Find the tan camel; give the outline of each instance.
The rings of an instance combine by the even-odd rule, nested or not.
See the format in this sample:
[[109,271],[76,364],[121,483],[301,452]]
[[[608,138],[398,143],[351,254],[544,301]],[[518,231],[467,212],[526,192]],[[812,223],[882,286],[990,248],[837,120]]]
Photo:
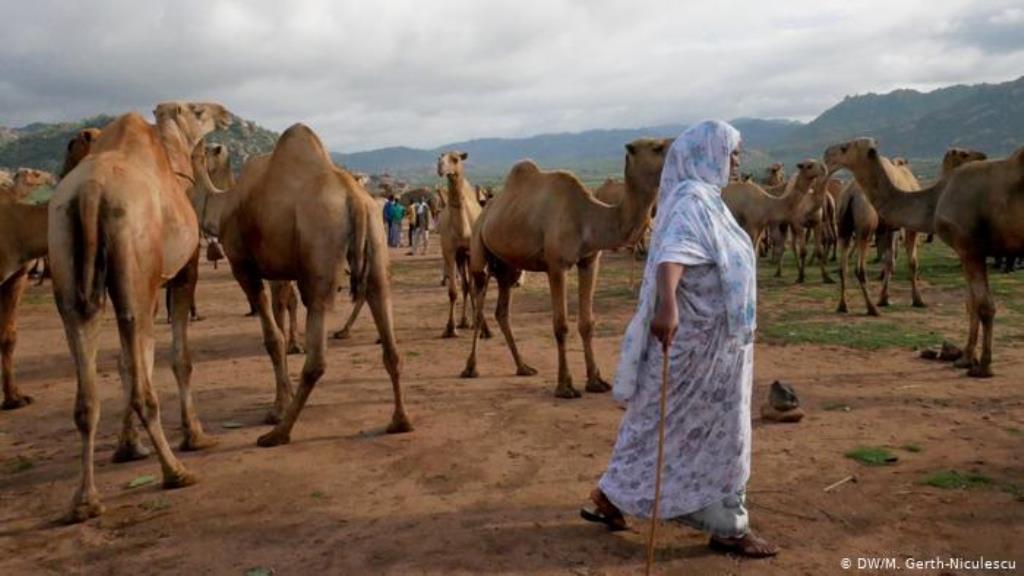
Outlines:
[[[404,409],[400,383],[401,362],[394,336],[387,251],[378,205],[348,172],[335,167],[316,135],[307,127],[297,123],[283,133],[271,154],[248,161],[233,192],[218,191],[204,174],[205,153],[192,154],[198,179],[197,192],[209,209],[214,201],[223,198],[217,228],[235,278],[259,312],[265,345],[273,363],[276,382],[276,399],[267,420],[277,425],[258,439],[258,446],[269,447],[289,442],[292,429],[312,391],[326,369],[326,314],[333,306],[335,294],[347,262],[351,273],[351,290],[354,298],[364,294],[382,339],[384,363],[393,385],[394,411],[387,433],[409,432],[412,427]],[[263,284],[264,280],[295,281],[306,309],[306,356],[297,393],[292,392],[283,339],[272,316],[271,303]],[[209,212],[204,217],[204,228],[212,218]]]
[[[963,356],[957,363],[957,367],[968,368],[968,375],[974,377],[992,377],[991,360],[995,308],[987,276],[986,257],[996,255],[1018,255],[1024,252],[1024,165],[1024,146],[1002,160],[969,161],[926,189],[918,191],[902,188],[885,169],[884,159],[878,152],[876,142],[870,138],[861,138],[831,147],[825,153],[826,164],[846,167],[861,181],[879,213],[889,221],[920,232],[933,231],[957,252],[964,271],[967,287],[967,307],[969,319],[969,333]],[[977,355],[979,325],[984,331],[980,361]]]
[[565,171],[543,172],[531,161],[523,161],[514,166],[507,177],[503,192],[490,202],[474,227],[470,263],[474,287],[475,332],[471,350],[462,377],[477,377],[476,355],[487,287],[491,275],[497,280],[499,293],[495,315],[517,367],[517,375],[533,375],[537,372],[520,357],[510,326],[511,289],[522,270],[547,272],[551,292],[554,332],[558,347],[558,381],[554,395],[561,398],[577,398],[581,394],[574,388],[566,357],[567,319],[566,271],[576,265],[579,277],[579,331],[583,341],[587,372],[586,391],[605,392],[611,388],[602,378],[594,357],[591,341],[594,333],[593,302],[601,251],[635,243],[647,224],[657,196],[660,174],[670,141],[643,139],[626,145],[625,182],[627,191],[623,201],[613,207],[596,200],[593,194],[570,173]]
[[[105,296],[108,292],[116,313],[121,342],[120,370],[126,401],[143,424],[161,461],[164,487],[175,488],[192,484],[197,480],[173,454],[162,429],[158,397],[151,381],[154,357],[153,320],[160,285],[170,280],[175,287],[172,362],[179,389],[184,437],[182,449],[202,449],[216,442],[205,434],[195,412],[191,391],[191,363],[187,343],[188,311],[196,281],[188,266],[198,248],[198,225],[185,191],[193,176],[188,153],[207,132],[228,126],[232,116],[219,104],[174,102],[157,105],[155,127],[136,114],[123,115],[107,126],[87,157],[59,184],[50,203],[48,241],[55,298],[77,369],[78,383],[74,420],[82,438],[82,479],[67,520],[77,522],[101,514],[103,509],[95,486],[93,456],[99,408],[96,386],[97,334]],[[119,450],[134,452],[139,443],[132,427],[126,425],[119,442]]]
[[788,180],[786,176],[784,165],[781,163],[774,163],[765,169],[765,176],[760,183],[767,188],[765,189],[771,188],[778,190],[787,183]]
[[[21,393],[15,382],[13,356],[17,340],[16,322],[18,305],[27,285],[30,264],[46,257],[48,228],[48,205],[30,205],[9,200],[0,202],[0,357],[1,375],[4,398],[1,409],[11,410],[23,407],[33,402],[32,397]],[[81,132],[69,142],[62,177],[68,173],[87,154],[93,137],[99,135],[99,130],[89,129]],[[24,174],[18,184],[22,189],[16,194],[22,198],[29,196],[36,186],[54,183],[40,171],[32,171],[36,174]]]
[[[755,246],[766,232],[773,236],[774,253],[772,261],[777,263],[776,276],[780,276],[787,228],[802,231],[792,235],[794,251],[798,259],[798,282],[803,282],[806,262],[806,237],[802,232],[807,225],[812,226],[816,233],[816,253],[820,255],[822,250],[823,227],[821,213],[825,195],[823,183],[826,173],[824,167],[819,161],[807,160],[798,164],[798,170],[787,183],[785,191],[779,196],[770,195],[759,185],[749,182],[735,182],[728,185],[722,190],[722,198],[740,225],[748,234]],[[823,259],[819,258],[823,282],[831,283]]]
[[42,186],[56,186],[57,180],[53,174],[45,171],[28,168],[19,168],[13,177],[11,185],[0,190],[0,202],[24,202],[38,188]]
[[[437,175],[446,180],[447,187],[444,196],[444,207],[438,219],[438,225],[444,262],[444,277],[447,281],[449,299],[450,303],[448,321],[442,337],[449,338],[458,336],[455,320],[455,309],[458,298],[458,285],[461,284],[463,301],[461,317],[457,328],[462,329],[469,327],[467,310],[469,303],[470,280],[468,270],[472,227],[480,214],[481,208],[476,190],[464,175],[464,163],[468,157],[466,152],[451,151],[440,155],[437,164]],[[490,337],[489,328],[485,321],[482,329],[485,339]]]

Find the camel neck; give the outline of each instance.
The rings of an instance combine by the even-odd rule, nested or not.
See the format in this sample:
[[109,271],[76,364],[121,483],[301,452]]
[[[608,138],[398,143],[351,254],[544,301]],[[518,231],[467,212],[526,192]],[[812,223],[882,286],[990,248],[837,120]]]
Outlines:
[[943,180],[924,190],[905,190],[894,183],[879,155],[852,170],[858,184],[862,187],[881,217],[891,226],[906,228],[913,231],[925,233],[934,233],[934,217],[936,206],[944,185]]
[[657,187],[649,189],[638,182],[636,178],[627,173],[625,179],[625,192],[622,201],[612,207],[599,202],[590,202],[588,211],[584,216],[584,222],[590,229],[590,233],[584,237],[589,238],[588,247],[593,250],[611,249],[635,243],[644,231],[649,221],[651,208],[656,198]]
[[157,129],[160,135],[161,142],[167,154],[171,170],[177,175],[193,179],[194,175],[189,155],[194,143],[190,142],[182,129],[174,119],[164,119],[158,121]]

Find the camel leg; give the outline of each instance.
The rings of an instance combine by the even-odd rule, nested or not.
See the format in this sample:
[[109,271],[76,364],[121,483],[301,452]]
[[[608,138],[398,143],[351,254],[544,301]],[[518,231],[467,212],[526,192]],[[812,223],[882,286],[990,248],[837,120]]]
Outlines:
[[198,251],[195,260],[186,267],[168,287],[172,294],[172,365],[179,391],[183,439],[179,449],[186,451],[194,451],[213,447],[218,443],[216,439],[204,432],[201,422],[196,414],[191,386],[193,366],[188,343],[188,330],[190,311],[189,303],[193,302],[198,270]]
[[442,335],[442,338],[451,338],[459,336],[456,330],[454,318],[456,302],[458,297],[455,255],[446,253],[444,257],[445,261],[445,273],[444,278],[447,284],[449,300],[449,314],[446,328]]
[[[122,271],[115,279],[115,285],[111,287],[111,294],[116,312],[121,345],[122,365],[122,381],[124,392],[131,400],[132,408],[145,428],[160,461],[163,474],[163,486],[168,489],[184,487],[196,483],[196,477],[185,468],[173,453],[163,431],[158,397],[152,383],[152,374],[154,358],[153,320],[152,316],[154,292],[146,293],[146,287],[137,287],[130,276],[137,270]],[[183,299],[179,310],[188,315],[187,299]],[[128,262],[128,258],[115,256],[113,261]]]
[[405,410],[400,380],[402,364],[400,355],[398,351],[393,322],[393,309],[389,287],[387,281],[386,270],[373,273],[366,297],[381,341],[384,365],[392,384],[394,400],[394,407],[392,419],[385,431],[390,434],[410,432],[414,429]]
[[298,329],[298,297],[293,283],[286,281],[271,282],[271,292],[273,317],[280,331],[285,334],[285,312],[287,312],[287,324],[286,353],[292,355],[298,355],[303,353],[303,348],[299,342]]
[[889,288],[895,265],[895,250],[896,230],[891,230],[876,237],[879,258],[883,265],[881,277],[881,288],[878,299],[878,307],[890,307]]
[[787,234],[779,232],[779,229],[774,227],[767,227],[764,238],[772,240],[772,258],[777,267],[774,277],[781,277],[786,245]]
[[579,310],[578,315],[578,329],[583,343],[587,372],[587,383],[585,387],[586,392],[603,393],[611,390],[611,385],[602,378],[593,354],[592,341],[595,324],[593,313],[593,301],[600,262],[600,252],[594,258],[579,263],[577,267],[579,276],[578,299]]
[[561,398],[577,398],[582,395],[574,388],[567,360],[566,347],[568,332],[568,316],[566,290],[566,273],[557,263],[549,266],[548,274],[552,305],[553,327],[558,350],[558,381],[555,392],[555,396]]
[[469,329],[468,310],[469,302],[470,282],[468,268],[468,253],[465,259],[461,259],[457,264],[462,295],[462,307],[460,319],[458,325],[459,329]]
[[918,236],[917,232],[907,230],[905,240],[905,249],[907,254],[908,264],[910,272],[912,292],[912,306],[922,308],[927,306],[921,296],[919,288],[919,275],[918,244],[917,240]]
[[868,281],[866,271],[866,263],[870,239],[869,235],[864,235],[857,238],[858,259],[856,271],[856,274],[861,291],[864,298],[867,309],[868,316],[880,316],[875,304],[871,301],[867,285]]
[[[474,313],[474,330],[470,353],[460,377],[465,378],[475,378],[479,376],[477,368],[477,352],[480,330],[484,320],[484,307],[486,300],[486,294],[490,279],[489,273],[485,271],[473,274],[472,295],[472,301]],[[504,327],[499,316],[498,321],[504,333]],[[505,338],[508,339],[508,333]]]
[[99,324],[99,317],[82,318],[70,310],[72,303],[59,307],[64,324],[69,347],[76,367],[77,387],[74,411],[74,421],[81,438],[81,466],[82,474],[79,487],[73,498],[71,509],[64,521],[70,523],[77,523],[100,515],[105,511],[95,485],[94,462],[95,437],[100,415],[100,404],[96,388],[96,354],[97,350],[96,335]]
[[[954,364],[957,368],[968,368],[968,375],[974,377],[992,377],[991,364],[991,332],[995,311],[988,282],[984,259],[961,257],[967,284],[967,310],[969,317],[969,328],[968,341],[962,357]],[[979,326],[985,329],[981,362],[978,361],[977,349]]]
[[1,409],[12,410],[24,407],[33,402],[33,397],[21,394],[15,382],[13,357],[17,339],[16,316],[21,297],[28,284],[28,275],[24,266],[19,271],[0,286],[0,376],[2,383],[4,397]]
[[332,338],[341,340],[348,339],[350,336],[351,329],[359,315],[360,312],[365,302],[365,296],[358,296],[353,303],[353,308],[347,320],[342,329],[336,332],[332,336]]
[[824,245],[823,231],[824,227],[823,223],[819,220],[815,225],[814,231],[815,241],[815,256],[819,263],[822,277],[823,284],[832,284],[836,281],[832,279],[827,270],[827,251]]
[[806,244],[806,237],[802,229],[798,231],[794,228],[793,248],[797,261],[798,275],[796,283],[801,284],[805,282],[805,275],[807,255]]
[[837,307],[837,313],[848,313],[848,308],[846,296],[846,281],[848,276],[849,258],[849,254],[851,246],[848,238],[840,238],[837,240],[840,268],[840,294],[839,303]]
[[257,445],[261,447],[271,447],[289,443],[292,430],[313,389],[325,371],[326,363],[324,355],[326,331],[325,322],[325,307],[322,298],[317,301],[307,303],[306,347],[307,351],[305,362],[301,373],[299,385],[294,396],[286,407],[280,420],[272,430],[258,438]]
[[232,268],[236,278],[249,299],[250,306],[255,308],[260,319],[265,348],[273,364],[275,375],[275,399],[273,407],[264,419],[266,424],[276,424],[280,421],[286,407],[290,404],[293,394],[291,383],[288,375],[287,358],[284,339],[273,317],[271,303],[262,281],[258,276],[248,271],[236,271],[234,264]]

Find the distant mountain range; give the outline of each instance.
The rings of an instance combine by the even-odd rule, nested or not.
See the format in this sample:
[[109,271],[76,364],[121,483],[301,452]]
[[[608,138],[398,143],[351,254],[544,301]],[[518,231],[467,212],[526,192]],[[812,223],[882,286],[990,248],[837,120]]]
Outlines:
[[[844,139],[867,135],[877,137],[885,155],[910,157],[916,172],[925,179],[934,175],[939,159],[949,145],[979,149],[995,157],[1005,155],[1024,143],[1024,76],[1015,80],[997,84],[958,85],[927,92],[903,89],[887,93],[849,96],[808,123],[773,119],[738,118],[732,121],[743,134],[746,154],[744,170],[757,170],[774,161],[792,163],[806,157],[818,157],[826,146]],[[499,184],[512,163],[528,157],[545,167],[571,169],[586,182],[595,183],[610,175],[621,175],[625,143],[642,136],[673,137],[683,130],[683,125],[665,125],[645,128],[594,130],[577,133],[544,134],[525,138],[484,138],[446,144],[432,149],[393,147],[348,154],[332,153],[334,160],[352,170],[374,174],[387,173],[414,183],[436,183],[435,164],[440,152],[454,149],[469,152],[468,174],[477,184]],[[110,117],[96,117],[74,123],[34,124],[18,129],[0,128],[0,166],[29,166],[55,171],[59,166],[67,140],[82,127],[104,125]],[[237,168],[245,156],[269,151],[279,135],[240,118],[226,134],[217,134],[211,139],[227,142]]]

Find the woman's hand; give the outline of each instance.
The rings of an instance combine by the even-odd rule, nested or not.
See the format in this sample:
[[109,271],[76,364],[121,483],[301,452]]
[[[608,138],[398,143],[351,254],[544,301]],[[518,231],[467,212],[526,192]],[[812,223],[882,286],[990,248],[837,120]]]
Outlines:
[[650,327],[651,333],[662,343],[663,347],[668,347],[671,343],[678,328],[678,313],[677,304],[675,298],[659,298],[653,316]]
[[656,304],[650,328],[653,335],[666,347],[670,345],[678,327],[678,310],[675,293],[683,273],[683,266],[676,263],[666,262],[659,265],[657,269],[656,294]]

